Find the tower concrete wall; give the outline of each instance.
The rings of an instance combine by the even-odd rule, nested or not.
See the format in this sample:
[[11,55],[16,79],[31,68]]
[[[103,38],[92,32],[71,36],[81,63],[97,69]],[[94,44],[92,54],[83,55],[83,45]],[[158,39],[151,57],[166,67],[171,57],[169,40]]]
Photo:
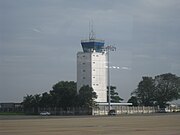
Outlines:
[[98,97],[97,96],[96,102],[107,102],[107,54],[104,52],[98,52],[92,51],[94,52],[78,52],[77,55],[77,91],[84,85],[88,85],[93,88],[96,93]]

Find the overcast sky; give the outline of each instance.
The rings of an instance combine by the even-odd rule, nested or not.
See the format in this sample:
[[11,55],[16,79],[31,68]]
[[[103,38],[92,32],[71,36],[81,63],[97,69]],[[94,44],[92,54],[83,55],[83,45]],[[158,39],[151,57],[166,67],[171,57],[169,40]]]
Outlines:
[[89,30],[89,21],[93,20],[94,24],[94,29],[97,38],[104,39],[106,45],[114,45],[118,49],[110,54],[110,65],[121,67],[118,69],[111,69],[111,84],[116,86],[120,96],[127,101],[130,97],[130,93],[136,88],[143,76],[153,76],[170,72],[180,77],[180,0],[0,0],[0,102],[21,102],[26,94],[34,94],[46,92],[52,89],[52,85],[62,80],[67,81],[71,80],[76,81],[76,55],[78,51],[82,51],[80,43],[82,39],[88,38]]

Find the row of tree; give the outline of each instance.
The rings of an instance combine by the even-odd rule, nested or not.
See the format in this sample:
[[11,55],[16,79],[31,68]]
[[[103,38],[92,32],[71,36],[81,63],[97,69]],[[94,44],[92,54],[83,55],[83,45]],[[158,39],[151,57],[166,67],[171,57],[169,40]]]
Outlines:
[[163,108],[167,105],[168,102],[179,99],[180,97],[180,78],[175,75],[170,73],[165,73],[167,74],[163,74],[155,76],[154,78],[150,77],[142,77],[142,81],[139,82],[138,87],[137,89],[136,89],[131,93],[132,95],[128,102],[130,102],[137,106],[137,105],[152,106],[157,106],[157,105]]
[[[27,95],[24,97],[23,104],[25,110],[29,110],[30,108],[34,108],[34,112],[38,112],[38,108],[55,108],[55,107],[64,109],[65,110],[69,109],[67,108],[78,107],[87,108],[91,108],[96,105],[95,98],[96,100],[97,96],[92,87],[87,86],[83,86],[79,91],[77,94],[76,84],[77,83],[73,81],[67,82],[69,81],[62,81],[57,83],[56,83],[49,92],[45,92],[41,94],[29,95]],[[112,86],[110,88],[111,98],[111,102],[120,102],[122,99],[119,97],[117,92],[115,92],[116,87]]]
[[[91,108],[96,105],[95,99],[98,97],[91,87],[87,86],[83,86],[79,91],[77,94],[76,86],[76,82],[72,81],[61,81],[57,83],[56,83],[49,92],[45,92],[41,94],[29,95],[24,96],[23,105],[25,110],[29,108],[34,108],[36,113],[37,112],[39,107],[42,108],[49,108],[54,107],[63,108],[65,111],[66,109],[74,107]],[[132,96],[128,101],[128,102],[133,103],[134,106],[155,106],[159,105],[161,107],[165,107],[167,103],[167,102],[175,100],[180,98],[180,78],[173,74],[169,73],[165,74],[159,75],[154,77],[156,78],[148,77],[142,77],[142,79],[139,83],[137,89],[136,89],[132,92]],[[110,86],[110,96],[111,102],[121,102],[123,99],[119,97],[118,92],[116,92],[116,87],[114,86]],[[109,95],[107,90],[107,101],[109,101]]]
[[52,108],[56,107],[61,108],[65,110],[72,107],[91,107],[95,105],[95,104],[94,100],[98,97],[97,96],[96,94],[91,87],[87,86],[83,86],[79,91],[79,93],[77,93],[76,87],[76,83],[72,81],[68,82],[69,81],[63,81],[59,82],[53,86],[53,90],[51,90],[48,92],[43,93],[41,94],[31,95],[27,95],[24,97],[23,104],[25,111],[31,108],[33,108],[36,110],[33,112],[38,112],[38,108]]

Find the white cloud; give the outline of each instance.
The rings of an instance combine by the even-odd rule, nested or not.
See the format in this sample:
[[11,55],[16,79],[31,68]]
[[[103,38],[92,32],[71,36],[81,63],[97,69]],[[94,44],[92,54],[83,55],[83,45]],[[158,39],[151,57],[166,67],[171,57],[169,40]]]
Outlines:
[[131,70],[131,68],[127,67],[121,67],[122,70]]
[[32,29],[32,30],[37,33],[41,33],[41,31],[39,29],[35,28]]

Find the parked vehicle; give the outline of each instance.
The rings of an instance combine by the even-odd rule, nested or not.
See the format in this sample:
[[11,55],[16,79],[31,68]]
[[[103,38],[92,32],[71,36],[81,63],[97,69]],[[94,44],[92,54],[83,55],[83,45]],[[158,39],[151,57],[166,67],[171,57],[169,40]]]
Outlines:
[[159,111],[159,113],[167,113],[171,111],[167,108],[160,108]]
[[110,110],[108,113],[108,115],[116,115],[116,110]]
[[47,116],[51,115],[50,112],[44,111],[39,114],[42,116]]

